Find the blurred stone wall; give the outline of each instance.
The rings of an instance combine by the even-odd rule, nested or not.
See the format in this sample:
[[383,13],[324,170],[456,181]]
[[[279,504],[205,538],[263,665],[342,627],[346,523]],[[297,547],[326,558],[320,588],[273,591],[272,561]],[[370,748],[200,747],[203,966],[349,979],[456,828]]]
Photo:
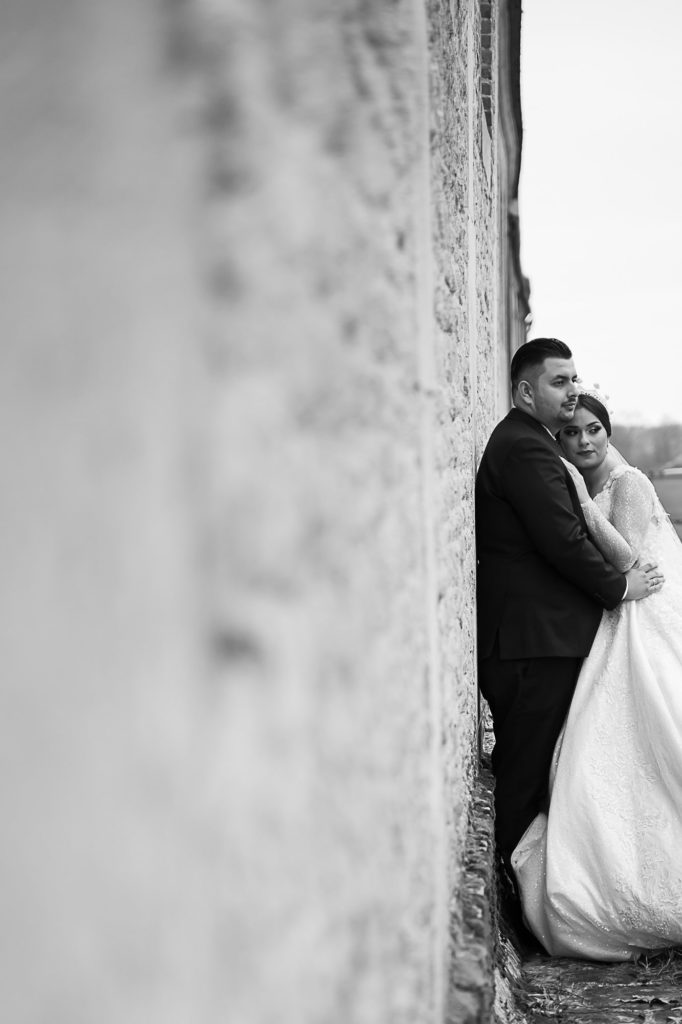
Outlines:
[[486,128],[481,101],[483,20],[496,33],[489,5],[462,1],[200,0],[6,0],[0,13],[1,372],[2,416],[3,716],[5,836],[0,855],[5,940],[0,965],[5,1019],[56,1024],[304,1024],[413,1024],[458,1019],[456,967],[471,940],[463,922],[464,864],[477,762],[472,489],[476,458],[497,415],[500,287],[498,134]]

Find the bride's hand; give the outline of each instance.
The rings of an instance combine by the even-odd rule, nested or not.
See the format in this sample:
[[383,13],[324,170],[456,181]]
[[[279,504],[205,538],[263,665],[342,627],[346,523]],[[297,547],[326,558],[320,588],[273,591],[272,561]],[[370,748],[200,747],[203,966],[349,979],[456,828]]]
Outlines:
[[631,601],[645,598],[659,591],[665,582],[665,578],[656,563],[647,563],[641,566],[638,560],[632,568],[625,574],[627,582],[627,590],[624,600]]
[[567,460],[562,457],[562,461],[571,475],[573,482],[575,486],[580,503],[584,504],[591,501],[584,478],[577,468]]

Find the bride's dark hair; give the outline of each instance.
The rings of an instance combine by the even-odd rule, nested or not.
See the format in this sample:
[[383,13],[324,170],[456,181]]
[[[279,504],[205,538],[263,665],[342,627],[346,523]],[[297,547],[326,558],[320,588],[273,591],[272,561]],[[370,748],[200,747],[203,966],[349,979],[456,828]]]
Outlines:
[[602,425],[605,429],[608,437],[611,437],[612,429],[609,413],[601,401],[591,394],[586,393],[582,393],[578,395],[576,407],[582,407],[599,419]]

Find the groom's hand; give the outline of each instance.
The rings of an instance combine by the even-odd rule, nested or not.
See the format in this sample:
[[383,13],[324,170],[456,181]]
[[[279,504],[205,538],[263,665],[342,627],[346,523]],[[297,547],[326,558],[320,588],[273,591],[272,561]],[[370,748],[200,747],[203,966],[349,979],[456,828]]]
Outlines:
[[625,575],[627,582],[627,592],[624,600],[639,600],[659,591],[664,583],[664,577],[655,563],[646,563],[642,565],[635,564]]

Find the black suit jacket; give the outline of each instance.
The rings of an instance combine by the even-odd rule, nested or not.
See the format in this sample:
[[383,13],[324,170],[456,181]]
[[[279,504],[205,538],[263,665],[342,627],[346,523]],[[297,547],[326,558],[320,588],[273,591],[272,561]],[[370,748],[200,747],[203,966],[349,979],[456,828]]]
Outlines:
[[502,659],[557,656],[582,657],[588,654],[604,608],[613,609],[622,599],[626,589],[625,576],[606,562],[589,537],[571,476],[562,462],[558,445],[541,423],[514,408],[494,429],[483,456],[476,481],[476,515],[479,658],[490,655],[497,634]]

